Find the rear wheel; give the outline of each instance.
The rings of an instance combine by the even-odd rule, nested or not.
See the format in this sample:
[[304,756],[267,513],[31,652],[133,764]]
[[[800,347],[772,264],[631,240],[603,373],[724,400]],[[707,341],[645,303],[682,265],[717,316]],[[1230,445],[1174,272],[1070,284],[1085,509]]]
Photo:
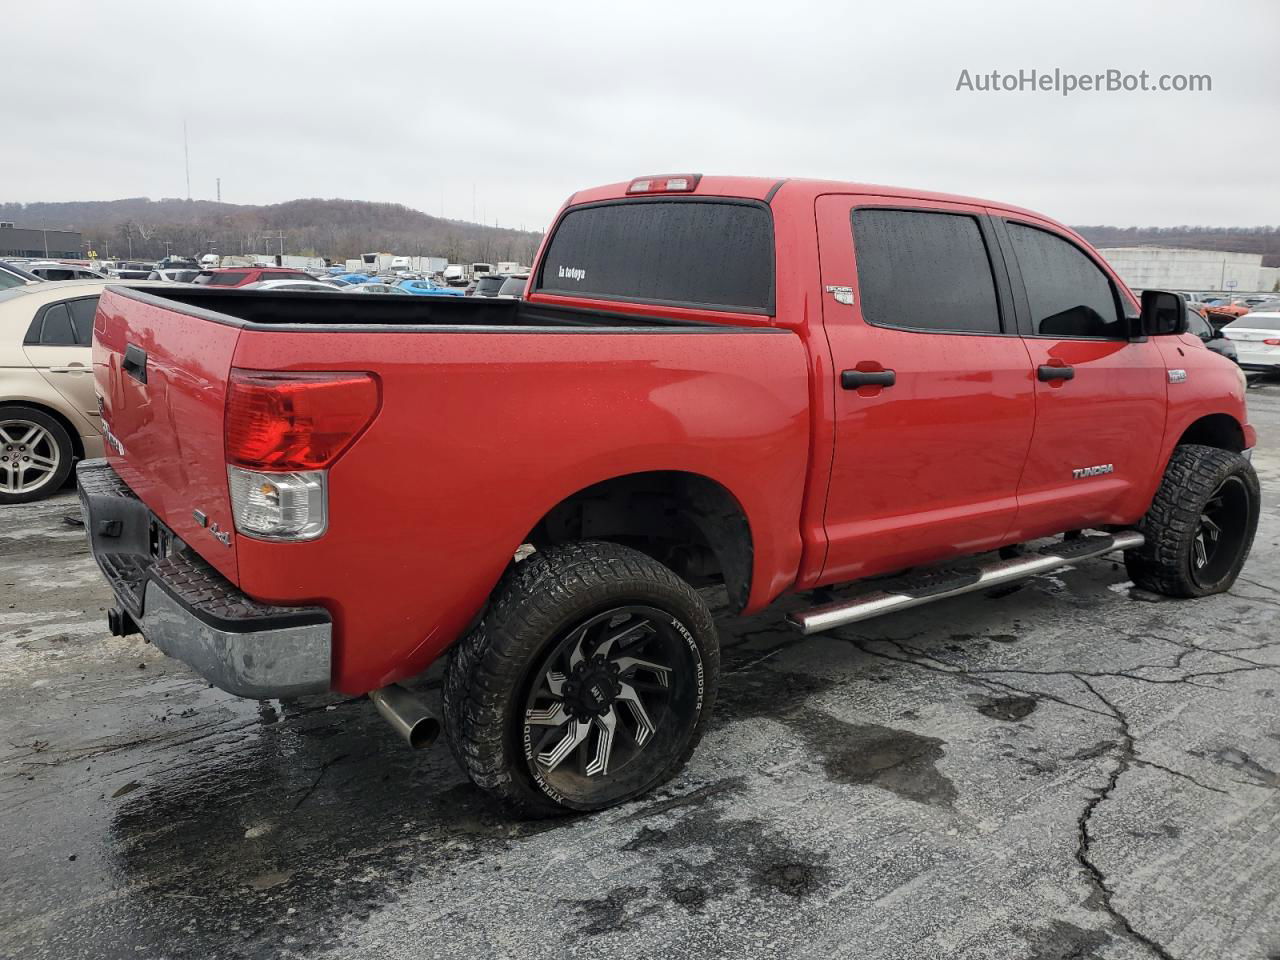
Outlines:
[[32,408],[12,405],[0,407],[0,503],[23,503],[45,498],[57,492],[65,481],[73,465],[74,449],[68,432],[59,421],[43,412]]
[[1147,539],[1143,547],[1126,553],[1126,569],[1137,586],[1162,594],[1178,597],[1198,597],[1226,591],[1236,579],[1247,558],[1258,524],[1260,493],[1258,480],[1250,462],[1238,453],[1200,445],[1182,445],[1175,450],[1151,508],[1138,526]]
[[702,734],[714,697],[718,667],[718,649],[713,619],[699,595],[667,568],[635,550],[610,543],[583,542],[542,550],[518,565],[501,584],[482,623],[455,648],[444,683],[445,728],[455,755],[476,784],[531,815],[597,810],[628,800],[664,782],[684,764]]

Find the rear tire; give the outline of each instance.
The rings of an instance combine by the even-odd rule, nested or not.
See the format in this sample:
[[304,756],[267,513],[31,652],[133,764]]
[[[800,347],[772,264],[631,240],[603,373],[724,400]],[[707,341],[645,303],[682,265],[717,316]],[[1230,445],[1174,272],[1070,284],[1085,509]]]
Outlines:
[[1228,591],[1243,567],[1255,535],[1259,515],[1260,487],[1252,464],[1238,453],[1190,443],[1175,449],[1153,503],[1137,527],[1147,539],[1142,548],[1125,552],[1127,572],[1138,587],[1157,593],[1186,599]]
[[605,809],[643,794],[670,778],[687,760],[702,735],[715,698],[720,656],[714,622],[700,595],[665,566],[632,548],[604,542],[579,542],[540,550],[511,569],[500,584],[481,623],[456,645],[447,668],[443,692],[445,731],[453,753],[474,783],[526,815],[539,816]]
[[47,498],[60,490],[72,470],[75,450],[69,432],[55,417],[35,408],[18,405],[0,406],[0,504],[25,503]]

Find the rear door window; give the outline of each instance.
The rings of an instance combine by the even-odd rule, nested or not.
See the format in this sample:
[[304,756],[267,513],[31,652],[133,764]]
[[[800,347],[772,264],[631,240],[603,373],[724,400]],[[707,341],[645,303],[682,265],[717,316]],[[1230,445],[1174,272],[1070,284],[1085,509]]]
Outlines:
[[1046,337],[1109,339],[1127,339],[1128,333],[1120,311],[1119,299],[1108,277],[1092,259],[1070,242],[1048,231],[1014,222],[1007,222],[1008,233],[1022,277],[1031,314],[1032,335]]
[[933,332],[1001,333],[1000,314],[990,260],[978,221],[973,216],[946,212],[866,208],[851,212],[863,320],[874,325]]
[[75,299],[67,304],[70,314],[76,342],[84,346],[90,346],[92,342],[92,334],[93,322],[99,297]]
[[38,342],[42,345],[76,345],[76,340],[69,310],[65,303],[59,303],[51,306],[46,309],[43,316],[43,323]]
[[772,216],[762,204],[721,200],[670,199],[610,202],[572,209],[562,218],[549,243],[537,279],[537,291],[563,295],[766,314],[774,312],[774,267]]

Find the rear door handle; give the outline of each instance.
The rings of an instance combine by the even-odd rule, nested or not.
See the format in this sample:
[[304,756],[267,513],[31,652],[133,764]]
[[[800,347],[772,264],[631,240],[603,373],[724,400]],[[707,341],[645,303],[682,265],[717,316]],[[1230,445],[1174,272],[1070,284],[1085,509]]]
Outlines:
[[1069,365],[1062,365],[1042,364],[1038,366],[1038,379],[1043,382],[1060,381],[1072,380],[1074,377],[1074,368]]
[[129,344],[126,349],[122,364],[124,371],[138,381],[145,384],[147,380],[147,352],[134,344]]
[[841,384],[844,389],[856,389],[863,386],[875,386],[886,387],[893,386],[896,382],[896,374],[894,370],[862,371],[855,369],[843,371],[841,375]]
[[65,366],[58,366],[50,367],[49,370],[52,373],[85,373],[89,372],[89,368],[81,364],[72,364]]

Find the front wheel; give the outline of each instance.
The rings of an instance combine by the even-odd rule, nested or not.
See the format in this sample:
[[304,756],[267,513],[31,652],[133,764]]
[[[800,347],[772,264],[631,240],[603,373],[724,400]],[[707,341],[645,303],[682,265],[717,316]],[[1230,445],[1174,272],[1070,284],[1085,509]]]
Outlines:
[[1260,491],[1258,479],[1250,462],[1238,453],[1190,443],[1176,448],[1151,507],[1137,527],[1147,537],[1143,547],[1125,553],[1127,571],[1137,587],[1175,597],[1198,597],[1227,591],[1241,571],[1253,541],[1259,517]]
[[714,698],[720,663],[714,620],[698,594],[666,567],[638,551],[612,543],[582,542],[541,550],[516,566],[500,584],[484,620],[457,645],[449,662],[444,688],[445,729],[454,754],[476,784],[530,815],[602,809],[641,795],[678,772],[701,738]]

